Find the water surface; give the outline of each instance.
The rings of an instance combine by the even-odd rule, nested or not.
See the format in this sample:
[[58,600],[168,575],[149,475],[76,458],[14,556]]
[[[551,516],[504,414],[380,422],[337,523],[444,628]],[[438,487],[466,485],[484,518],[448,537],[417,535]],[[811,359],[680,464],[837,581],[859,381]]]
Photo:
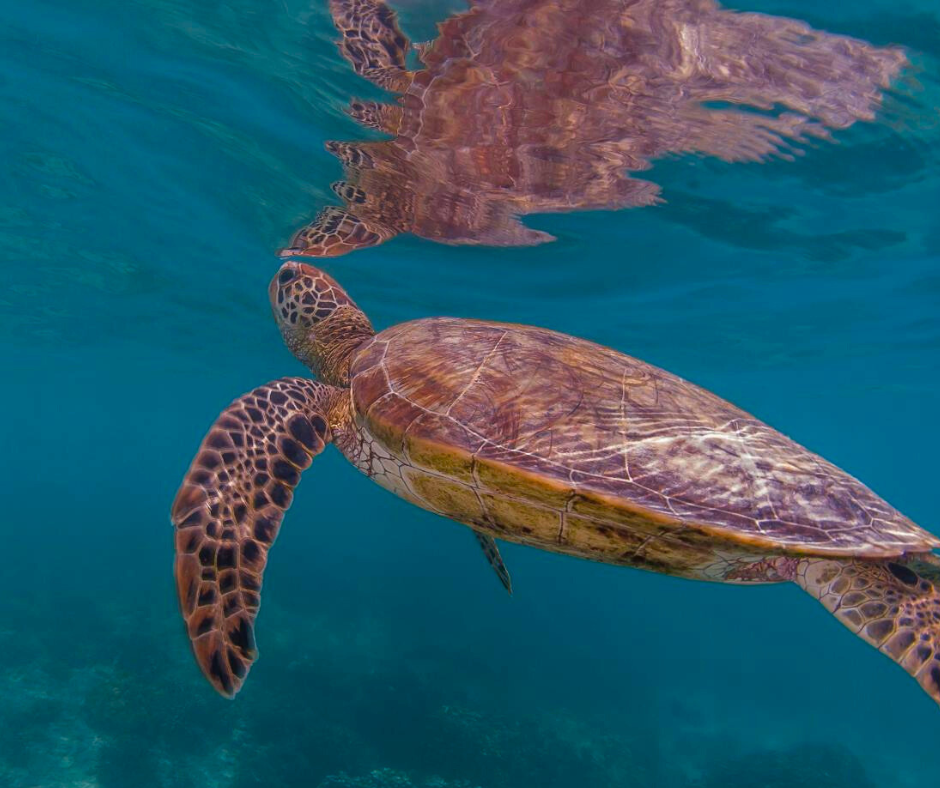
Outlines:
[[[341,59],[326,8],[316,3],[36,1],[0,7],[0,277],[0,360],[3,364],[4,565],[0,601],[0,783],[11,786],[382,786],[393,779],[370,771],[393,768],[418,786],[431,777],[486,788],[608,786],[931,785],[940,769],[940,713],[914,683],[795,588],[730,589],[602,566],[507,545],[516,594],[507,600],[466,531],[394,498],[354,472],[336,452],[325,453],[302,485],[272,558],[259,625],[262,655],[236,703],[217,698],[192,664],[174,598],[169,503],[206,426],[232,397],[276,376],[303,373],[280,340],[265,300],[278,249],[333,196],[328,185],[344,175],[324,141],[363,138],[363,129],[343,111],[351,97],[382,98]],[[661,158],[642,176],[660,185],[666,203],[640,209],[531,215],[525,223],[559,240],[532,248],[452,247],[405,235],[328,263],[378,327],[436,313],[539,324],[584,336],[665,367],[730,399],[851,472],[923,526],[936,531],[935,483],[940,373],[937,86],[940,22],[935,3],[868,0],[842,9],[755,0],[746,9],[800,18],[825,31],[907,47],[920,88],[898,90],[896,121],[853,125],[791,162],[735,163],[690,156]],[[420,42],[457,6],[413,1],[399,6],[406,31]]]

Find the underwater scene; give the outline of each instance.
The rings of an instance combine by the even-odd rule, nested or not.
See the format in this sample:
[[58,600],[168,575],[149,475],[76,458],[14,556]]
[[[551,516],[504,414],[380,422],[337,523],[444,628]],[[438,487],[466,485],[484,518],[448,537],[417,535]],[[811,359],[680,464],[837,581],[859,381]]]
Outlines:
[[436,0],[10,0],[0,4],[0,386],[4,515],[0,522],[0,788],[924,788],[940,783],[940,504],[940,5],[934,0],[825,4],[800,0]]

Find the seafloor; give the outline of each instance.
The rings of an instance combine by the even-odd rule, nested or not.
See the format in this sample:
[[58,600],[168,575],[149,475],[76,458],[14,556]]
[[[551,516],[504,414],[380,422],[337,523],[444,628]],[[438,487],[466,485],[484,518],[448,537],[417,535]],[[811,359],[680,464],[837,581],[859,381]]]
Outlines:
[[[275,604],[265,606],[266,658],[282,667],[267,678],[265,692],[244,692],[234,706],[209,692],[180,645],[178,626],[161,615],[145,615],[122,600],[103,600],[79,617],[51,598],[42,607],[3,601],[0,641],[5,668],[0,677],[5,732],[0,739],[0,785],[9,788],[237,788],[304,785],[313,788],[612,788],[865,788],[888,785],[868,773],[851,749],[839,743],[805,739],[798,728],[782,731],[773,740],[755,741],[698,701],[659,691],[640,694],[619,718],[598,718],[561,707],[532,714],[506,712],[493,676],[453,675],[453,658],[437,661],[432,654],[403,653],[389,641],[390,631],[374,618],[343,622],[321,615],[299,623]],[[892,775],[892,787],[923,785],[900,763]],[[310,705],[286,705],[278,701],[300,686]],[[29,625],[39,616],[50,624],[41,628]],[[75,596],[69,606],[86,602]]]

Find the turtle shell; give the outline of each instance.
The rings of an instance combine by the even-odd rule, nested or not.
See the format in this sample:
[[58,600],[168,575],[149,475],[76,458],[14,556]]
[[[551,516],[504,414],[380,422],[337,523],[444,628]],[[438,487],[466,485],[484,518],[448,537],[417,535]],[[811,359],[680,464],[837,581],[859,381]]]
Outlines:
[[914,524],[854,478],[737,407],[671,373],[589,341],[539,328],[462,319],[432,318],[397,325],[380,333],[358,351],[351,364],[351,395],[358,424],[405,464],[499,495],[536,502],[540,506],[618,522],[644,520],[666,528],[691,529],[708,536],[772,551],[805,555],[893,556],[940,546],[937,539]]

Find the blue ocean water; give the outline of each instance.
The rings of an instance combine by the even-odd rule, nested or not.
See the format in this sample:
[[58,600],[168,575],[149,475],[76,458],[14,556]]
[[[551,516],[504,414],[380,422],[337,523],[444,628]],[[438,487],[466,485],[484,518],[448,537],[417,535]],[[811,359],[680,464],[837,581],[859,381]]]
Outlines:
[[[222,406],[259,383],[303,370],[283,345],[267,306],[266,284],[279,265],[274,251],[327,202],[342,167],[322,147],[326,139],[362,139],[364,131],[342,111],[352,96],[377,96],[339,56],[325,2],[35,0],[0,4],[0,344],[4,506],[0,612],[0,786],[141,786],[479,786],[483,788],[925,786],[940,784],[940,712],[909,678],[792,586],[741,588],[693,583],[505,545],[516,593],[508,600],[465,530],[389,495],[327,451],[306,476],[272,555],[258,627],[261,657],[236,702],[216,697],[192,662],[174,595],[169,505],[202,435]],[[379,328],[434,313],[538,324],[592,339],[667,368],[728,398],[857,476],[920,524],[936,531],[940,394],[940,113],[940,11],[933,0],[871,0],[830,9],[804,0],[753,0],[746,9],[801,18],[822,29],[909,48],[916,85],[897,98],[901,121],[854,125],[793,161],[732,165],[699,156],[659,160],[646,176],[661,185],[666,202],[653,208],[533,216],[525,222],[559,237],[553,244],[523,249],[445,246],[407,236],[327,263]],[[397,6],[413,40],[425,40],[457,4],[409,0]]]

